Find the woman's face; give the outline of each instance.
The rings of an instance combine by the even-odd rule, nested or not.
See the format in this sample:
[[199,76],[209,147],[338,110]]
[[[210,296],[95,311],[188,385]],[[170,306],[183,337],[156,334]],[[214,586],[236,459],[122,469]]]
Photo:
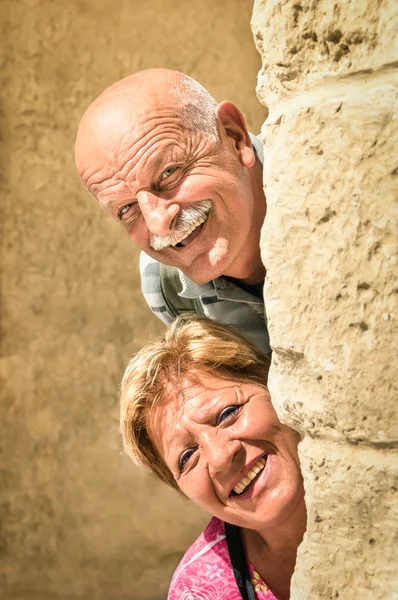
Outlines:
[[218,378],[212,375],[196,372],[182,382],[167,386],[164,398],[154,409],[149,418],[148,429],[154,443],[176,480],[181,491],[188,497],[218,518],[242,527],[259,530],[281,526],[297,510],[303,501],[304,493],[297,451],[299,435],[288,427],[281,424],[272,405],[268,391],[260,386]]

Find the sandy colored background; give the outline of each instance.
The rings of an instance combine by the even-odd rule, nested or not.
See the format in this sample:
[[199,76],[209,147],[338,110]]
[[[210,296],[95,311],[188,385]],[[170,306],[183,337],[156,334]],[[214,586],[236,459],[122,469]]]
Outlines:
[[260,63],[250,31],[251,0],[162,1],[48,0],[7,0],[0,2],[1,151],[1,395],[0,432],[1,527],[0,534],[0,596],[2,600],[125,600],[164,599],[172,570],[207,518],[147,475],[139,472],[121,455],[118,427],[117,387],[127,360],[147,339],[163,330],[143,303],[139,291],[137,251],[81,187],[73,165],[73,143],[79,117],[93,98],[112,82],[138,69],[163,66],[182,70],[198,79],[220,100],[227,98],[240,105],[253,132],[257,133],[266,113],[255,97],[256,76]]

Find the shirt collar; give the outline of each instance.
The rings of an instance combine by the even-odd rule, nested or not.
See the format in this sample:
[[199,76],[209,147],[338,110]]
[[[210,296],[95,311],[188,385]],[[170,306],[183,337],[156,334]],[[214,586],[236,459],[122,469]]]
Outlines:
[[183,272],[179,270],[179,275],[182,286],[182,290],[179,294],[179,296],[187,298],[197,298],[204,295],[214,295],[214,286],[213,281],[203,284],[198,284],[189,279]]
[[260,139],[249,132],[249,133],[253,147],[258,156],[261,163],[264,164],[264,158],[263,145],[261,140]]
[[193,299],[203,296],[217,296],[217,299],[242,302],[247,302],[253,305],[263,306],[263,301],[259,298],[251,294],[228,279],[222,276],[205,284],[198,284],[189,279],[185,274],[179,271],[179,275],[182,286],[182,290],[178,295],[182,297]]

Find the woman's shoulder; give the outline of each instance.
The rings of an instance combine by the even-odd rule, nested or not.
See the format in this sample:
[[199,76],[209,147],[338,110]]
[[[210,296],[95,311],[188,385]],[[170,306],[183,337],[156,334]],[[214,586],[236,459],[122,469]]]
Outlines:
[[205,529],[187,551],[182,559],[178,568],[183,567],[189,562],[190,563],[199,559],[199,557],[218,552],[223,548],[224,544],[226,547],[226,538],[224,522],[215,517],[212,517]]
[[[184,555],[173,576],[170,586],[168,600],[241,600],[241,596],[236,583],[227,545],[224,522],[213,516],[205,529]],[[274,595],[263,582],[258,574],[249,563],[249,567],[254,594],[257,600],[276,600]]]
[[202,600],[240,600],[240,596],[236,586],[228,551],[225,534],[224,522],[213,517],[203,532],[187,551],[177,568],[173,576],[169,591],[168,600],[194,600],[198,597]]
[[196,571],[201,568],[203,564],[211,560],[213,564],[226,561],[230,562],[226,539],[224,522],[214,516],[208,524],[205,529],[187,551],[178,566],[173,576],[173,580],[181,574],[188,572]]

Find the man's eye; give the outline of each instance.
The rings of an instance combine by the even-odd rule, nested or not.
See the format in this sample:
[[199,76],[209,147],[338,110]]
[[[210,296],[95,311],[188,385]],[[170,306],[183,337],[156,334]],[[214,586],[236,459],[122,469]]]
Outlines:
[[240,409],[240,405],[234,405],[227,407],[218,414],[216,421],[216,425],[218,425],[223,422],[227,421],[236,415],[237,411]]
[[196,449],[197,448],[189,448],[183,452],[179,460],[179,469],[181,473],[183,472],[188,462],[194,453]]
[[168,178],[169,177],[180,167],[177,166],[170,166],[163,171],[160,177],[160,179],[161,181]]
[[129,203],[120,208],[118,212],[118,218],[121,220],[130,210],[136,203]]

